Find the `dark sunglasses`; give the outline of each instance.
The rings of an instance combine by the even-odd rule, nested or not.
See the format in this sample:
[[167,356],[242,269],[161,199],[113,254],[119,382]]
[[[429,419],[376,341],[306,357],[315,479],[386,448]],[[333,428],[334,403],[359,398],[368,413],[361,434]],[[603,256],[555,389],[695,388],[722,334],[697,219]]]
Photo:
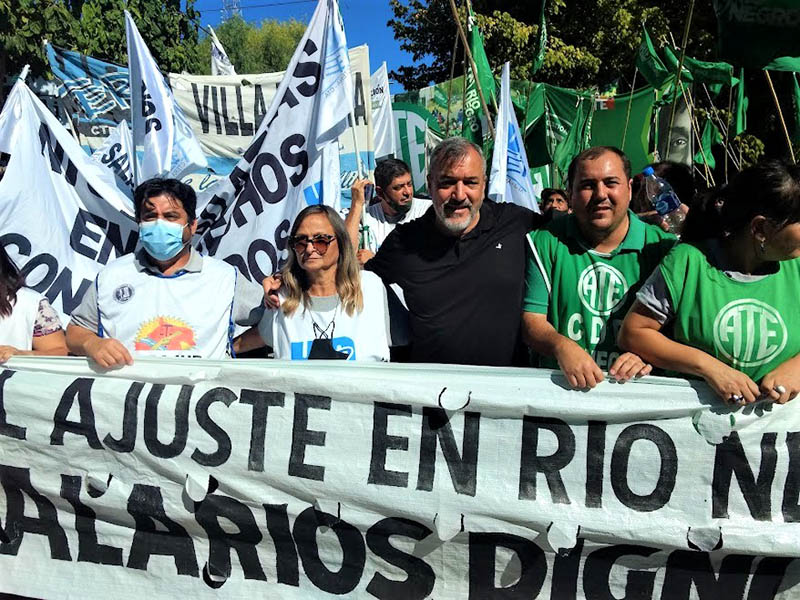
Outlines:
[[309,243],[311,243],[316,251],[321,255],[324,255],[327,251],[331,243],[335,241],[336,237],[333,235],[320,234],[312,237],[304,236],[305,235],[291,237],[289,240],[290,245],[294,248],[295,252],[300,253],[305,251]]

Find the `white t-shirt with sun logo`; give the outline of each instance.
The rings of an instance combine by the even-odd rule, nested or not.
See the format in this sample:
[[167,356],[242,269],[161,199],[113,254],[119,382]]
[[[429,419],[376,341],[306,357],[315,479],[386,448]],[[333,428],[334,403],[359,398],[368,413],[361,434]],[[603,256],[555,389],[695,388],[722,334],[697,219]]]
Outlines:
[[98,274],[96,281],[99,324],[98,335],[119,340],[131,353],[144,356],[221,359],[228,355],[232,330],[232,308],[237,276],[236,268],[224,262],[204,256],[201,271],[184,271],[172,276],[159,276],[136,268],[134,254],[129,254],[112,262]]

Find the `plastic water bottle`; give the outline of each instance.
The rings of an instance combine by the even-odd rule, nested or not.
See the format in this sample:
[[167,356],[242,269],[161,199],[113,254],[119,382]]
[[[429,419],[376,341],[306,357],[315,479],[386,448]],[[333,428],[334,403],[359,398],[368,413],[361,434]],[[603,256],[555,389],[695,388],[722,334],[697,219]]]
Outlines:
[[663,178],[656,176],[652,167],[646,167],[643,171],[645,178],[645,188],[647,196],[656,211],[662,218],[666,224],[670,232],[680,234],[685,217],[685,212],[682,208],[681,202],[670,184]]

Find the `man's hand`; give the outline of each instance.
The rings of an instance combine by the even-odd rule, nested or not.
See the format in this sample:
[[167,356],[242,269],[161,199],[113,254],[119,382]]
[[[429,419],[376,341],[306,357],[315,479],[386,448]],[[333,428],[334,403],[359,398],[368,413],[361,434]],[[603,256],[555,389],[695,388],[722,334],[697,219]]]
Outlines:
[[359,249],[356,254],[359,265],[363,267],[367,261],[374,257],[374,253],[367,249]]
[[264,290],[264,303],[266,308],[270,310],[277,309],[280,305],[278,291],[282,284],[280,273],[276,273],[266,278],[261,282]]
[[602,371],[589,354],[575,342],[567,338],[563,338],[555,347],[554,355],[570,386],[576,389],[591,389],[604,380],[604,375]]
[[609,374],[618,382],[623,383],[633,378],[639,378],[649,374],[652,370],[652,365],[646,363],[637,355],[633,353],[627,352],[617,358],[609,370]]
[[372,183],[367,179],[359,179],[351,186],[351,211],[353,206],[357,206],[359,211],[360,211],[365,201],[365,186]]
[[115,339],[111,338],[102,338],[96,337],[87,341],[84,345],[86,355],[94,361],[101,367],[107,369],[114,367],[134,364],[133,360],[129,352],[122,343]]

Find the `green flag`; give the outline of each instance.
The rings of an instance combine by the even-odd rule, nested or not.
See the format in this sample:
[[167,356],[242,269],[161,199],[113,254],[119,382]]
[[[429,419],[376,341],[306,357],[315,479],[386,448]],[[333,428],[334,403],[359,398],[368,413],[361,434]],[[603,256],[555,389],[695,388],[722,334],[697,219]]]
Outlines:
[[800,57],[789,57],[787,56],[774,59],[764,67],[765,70],[782,71],[800,72]]
[[474,14],[470,11],[468,19],[468,40],[478,76],[477,84],[471,66],[467,64],[465,68],[466,86],[464,98],[464,110],[465,118],[462,135],[481,146],[488,140],[488,131],[485,141],[482,129],[482,121],[485,117],[478,91],[478,84],[488,105],[495,101],[495,81],[484,49],[482,37],[476,23]]
[[800,20],[800,4],[795,0],[713,0],[718,26],[719,53],[723,59],[738,66],[761,69],[778,57],[800,57],[800,36],[797,31]]
[[546,0],[542,0],[540,14],[538,38],[537,51],[532,64],[531,73],[532,75],[538,72],[543,64],[546,51],[547,38],[546,21],[545,14]]
[[742,133],[747,128],[747,109],[749,101],[746,95],[744,77],[744,69],[742,68],[739,75],[739,82],[737,85],[737,91],[736,104],[734,110],[734,130],[733,135],[736,136]]
[[642,30],[642,41],[639,48],[636,59],[636,66],[647,82],[654,87],[660,88],[671,75],[660,58],[657,53],[646,28],[643,23]]
[[701,143],[702,151],[698,151],[694,157],[694,162],[701,164],[706,163],[710,169],[714,169],[716,165],[712,150],[712,147],[723,142],[723,137],[719,130],[710,118],[706,120],[701,139]]
[[567,135],[557,146],[553,154],[553,161],[562,182],[566,185],[570,184],[566,180],[569,165],[573,158],[582,151],[590,146],[592,121],[595,106],[594,99],[589,97],[580,96],[580,103],[578,107],[576,116],[570,127]]
[[[731,64],[724,62],[716,62],[702,61],[685,55],[683,66],[683,73],[681,77],[684,81],[711,84],[734,85],[737,80],[733,74],[734,70]],[[679,63],[679,59],[674,50],[668,46],[664,47],[665,62],[673,73],[677,73]]]
[[795,114],[796,120],[795,122],[794,143],[800,143],[800,84],[798,84],[798,76],[794,73],[792,76],[794,87],[793,93],[794,99]]

